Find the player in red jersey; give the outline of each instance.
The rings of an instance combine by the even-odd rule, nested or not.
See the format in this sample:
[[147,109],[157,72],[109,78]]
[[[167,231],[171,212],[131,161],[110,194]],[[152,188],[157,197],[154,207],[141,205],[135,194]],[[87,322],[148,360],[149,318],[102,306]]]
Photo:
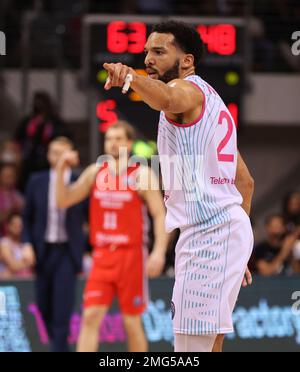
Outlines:
[[[147,351],[147,341],[143,329],[141,316],[147,305],[147,283],[145,270],[150,278],[160,276],[165,263],[165,256],[169,238],[164,228],[165,209],[157,178],[148,167],[135,164],[128,166],[128,162],[134,138],[134,130],[127,122],[118,122],[107,130],[105,138],[105,153],[110,156],[108,160],[89,166],[83,173],[76,183],[70,186],[65,186],[63,178],[64,169],[68,165],[75,165],[78,160],[78,153],[70,152],[63,156],[57,168],[57,202],[60,209],[72,206],[90,195],[90,238],[93,249],[93,266],[84,292],[84,309],[81,329],[77,351],[97,351],[100,325],[115,296],[118,298],[128,338],[128,351]],[[155,239],[153,249],[146,263],[147,225],[147,209],[153,218]],[[120,148],[126,148],[124,154],[119,152]]]

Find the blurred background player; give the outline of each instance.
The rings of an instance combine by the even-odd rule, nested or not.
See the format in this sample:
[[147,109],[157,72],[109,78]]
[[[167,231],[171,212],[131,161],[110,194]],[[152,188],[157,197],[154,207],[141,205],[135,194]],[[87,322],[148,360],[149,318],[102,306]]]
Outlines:
[[24,190],[31,173],[48,169],[48,163],[47,154],[49,143],[55,138],[59,136],[67,136],[68,134],[67,130],[62,120],[58,116],[55,111],[54,104],[49,94],[44,91],[37,91],[34,95],[30,114],[23,119],[18,126],[15,133],[15,139],[20,146],[22,153],[22,174],[20,187]]
[[[34,173],[30,178],[27,186],[24,219],[23,242],[31,245],[34,250],[36,258],[36,294],[38,306],[46,325],[51,344],[50,351],[59,352],[65,352],[69,350],[67,338],[69,333],[69,325],[75,298],[76,275],[81,272],[82,259],[85,246],[85,236],[83,232],[83,225],[85,218],[85,207],[84,203],[74,205],[72,208],[58,209],[56,203],[56,191],[55,187],[57,175],[55,167],[63,154],[73,149],[73,144],[67,137],[58,137],[50,142],[47,156],[51,170]],[[65,184],[73,183],[76,178],[69,167],[65,167],[62,177]]]
[[[64,185],[63,176],[64,170],[70,164],[76,164],[76,153],[72,152],[62,157],[57,167],[57,193],[58,207],[67,208],[80,201],[90,195],[90,239],[94,250],[93,255],[93,266],[84,293],[84,308],[80,335],[77,350],[82,351],[98,351],[99,328],[115,296],[118,298],[126,332],[128,337],[128,351],[147,351],[148,347],[142,324],[141,314],[146,310],[148,291],[146,273],[152,278],[161,274],[165,263],[165,257],[169,238],[164,229],[165,210],[162,197],[155,174],[147,167],[128,163],[135,135],[133,127],[125,122],[118,122],[109,128],[105,136],[105,153],[109,156],[108,161],[100,164],[94,164],[87,168],[75,184],[68,187]],[[153,249],[147,261],[147,268],[145,268],[147,254],[146,248],[147,240],[147,208],[153,219],[155,239]]]

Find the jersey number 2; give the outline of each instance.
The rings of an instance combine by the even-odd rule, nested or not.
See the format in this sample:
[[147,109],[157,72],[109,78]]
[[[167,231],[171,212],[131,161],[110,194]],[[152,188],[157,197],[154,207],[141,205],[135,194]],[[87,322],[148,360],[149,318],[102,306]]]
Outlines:
[[234,126],[233,122],[229,114],[225,111],[221,111],[218,123],[220,125],[222,125],[226,120],[228,128],[226,135],[222,141],[220,143],[217,149],[218,159],[218,161],[223,162],[234,162],[234,155],[232,154],[226,154],[222,153],[223,149],[225,148],[229,141],[232,135]]

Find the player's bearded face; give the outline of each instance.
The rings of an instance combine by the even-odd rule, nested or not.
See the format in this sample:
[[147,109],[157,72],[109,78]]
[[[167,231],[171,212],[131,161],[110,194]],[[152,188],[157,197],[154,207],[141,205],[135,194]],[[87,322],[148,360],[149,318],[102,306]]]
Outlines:
[[163,74],[158,74],[158,80],[159,80],[165,83],[168,83],[173,80],[179,78],[179,64],[180,66],[179,60],[176,60],[176,61],[172,67]]

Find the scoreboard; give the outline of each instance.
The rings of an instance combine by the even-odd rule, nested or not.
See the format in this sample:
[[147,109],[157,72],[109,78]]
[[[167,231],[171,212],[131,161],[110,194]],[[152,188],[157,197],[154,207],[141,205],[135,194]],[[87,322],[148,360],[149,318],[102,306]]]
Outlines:
[[83,39],[82,58],[83,74],[85,81],[93,91],[97,98],[92,109],[94,118],[91,130],[93,140],[97,134],[105,132],[110,125],[120,118],[127,120],[135,125],[140,139],[156,140],[157,131],[158,113],[151,109],[141,101],[139,96],[135,92],[131,91],[126,95],[121,94],[121,89],[114,88],[109,91],[103,90],[107,75],[102,66],[104,62],[120,62],[134,68],[138,73],[147,75],[144,69],[144,47],[153,25],[168,19],[179,20],[193,25],[201,36],[206,48],[205,57],[197,73],[217,90],[227,105],[237,123],[240,123],[241,113],[241,99],[243,94],[246,47],[245,39],[246,39],[245,25],[243,19],[227,18],[170,17],[106,15],[89,15],[84,18],[83,29]]

